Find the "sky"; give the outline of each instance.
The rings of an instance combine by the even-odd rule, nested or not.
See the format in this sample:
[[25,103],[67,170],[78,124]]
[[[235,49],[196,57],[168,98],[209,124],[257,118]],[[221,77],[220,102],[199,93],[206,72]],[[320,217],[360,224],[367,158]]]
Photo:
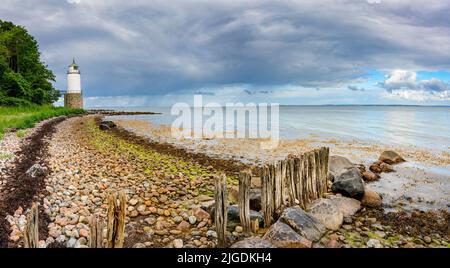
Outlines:
[[56,75],[55,87],[66,90],[66,70],[74,57],[80,66],[85,102],[89,107],[167,105],[177,102],[191,102],[194,94],[203,94],[206,101],[229,102],[269,102],[289,105],[358,104],[450,105],[450,5],[450,1],[434,0],[328,0],[319,1],[281,0],[276,1],[256,0],[239,1],[227,0],[127,0],[0,0],[0,18],[26,27],[39,43],[43,60]]

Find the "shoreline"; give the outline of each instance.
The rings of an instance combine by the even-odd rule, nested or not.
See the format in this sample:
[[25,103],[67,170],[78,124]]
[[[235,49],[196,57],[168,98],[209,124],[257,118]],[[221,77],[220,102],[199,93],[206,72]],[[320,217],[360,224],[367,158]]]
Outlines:
[[[182,247],[215,247],[215,234],[214,227],[207,209],[213,200],[211,196],[212,184],[211,176],[225,172],[229,178],[230,191],[236,186],[236,173],[251,166],[236,159],[220,159],[200,151],[195,152],[159,141],[152,141],[120,127],[104,131],[98,129],[102,115],[87,115],[66,119],[56,125],[56,130],[48,139],[48,154],[44,158],[49,169],[43,192],[34,196],[41,204],[42,212],[50,218],[44,228],[48,228],[47,236],[41,236],[40,247],[86,247],[89,235],[88,218],[94,214],[104,218],[106,211],[106,200],[109,193],[118,190],[126,190],[130,208],[127,213],[126,247],[171,247],[180,246],[180,239]],[[382,208],[376,209],[363,207],[360,212],[347,219],[339,230],[328,232],[320,242],[315,243],[315,247],[335,247],[335,240],[340,247],[369,247],[369,240],[375,237],[386,247],[450,247],[448,236],[443,235],[442,219],[449,221],[448,212],[414,212],[403,215],[405,209],[399,208],[399,212],[389,212]],[[10,230],[8,234],[10,246],[21,246],[21,231],[23,231],[23,222],[28,206],[18,208],[8,207]],[[235,230],[231,232],[231,242],[239,241],[247,237]],[[426,230],[421,231],[420,225],[431,221]],[[407,222],[397,229],[398,220]],[[29,131],[27,136],[37,132],[36,128]],[[192,225],[191,221],[193,215],[198,216]],[[266,230],[262,229],[258,235],[262,236]]]

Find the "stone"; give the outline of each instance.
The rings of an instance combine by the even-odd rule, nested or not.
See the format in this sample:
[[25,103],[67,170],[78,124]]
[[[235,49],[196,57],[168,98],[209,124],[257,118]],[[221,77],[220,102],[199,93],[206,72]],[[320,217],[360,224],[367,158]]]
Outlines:
[[382,174],[383,173],[388,173],[395,172],[394,168],[389,164],[385,163],[381,163],[380,166]]
[[382,244],[381,243],[378,239],[369,239],[366,244],[368,248],[383,248]]
[[47,169],[39,164],[35,164],[27,170],[26,173],[27,174],[31,176],[33,178],[44,175],[46,170]]
[[377,193],[373,191],[366,189],[363,197],[361,200],[361,204],[364,206],[374,208],[380,208],[382,204],[382,201],[381,196]]
[[241,226],[237,226],[236,225],[235,230],[237,233],[242,233],[243,231],[243,227]]
[[332,185],[332,191],[336,193],[341,193],[342,195],[354,198],[359,199],[364,195],[364,182],[358,169],[354,168],[343,173],[338,177],[337,177],[335,181]]
[[345,172],[349,169],[353,168],[356,166],[351,161],[344,157],[336,155],[334,155],[329,157],[329,172],[332,176],[337,177],[341,174]]
[[378,174],[382,173],[382,170],[380,166],[381,162],[376,162],[369,166],[370,171],[371,171],[376,174]]
[[177,229],[184,232],[184,231],[189,230],[190,226],[191,227],[189,223],[187,221],[183,221],[179,223],[177,227]]
[[261,178],[259,177],[252,177],[251,180],[251,188],[261,188],[262,186],[261,182]]
[[390,150],[382,152],[382,153],[379,158],[379,161],[386,163],[391,165],[400,163],[405,162],[407,161],[396,152]]
[[261,188],[258,188],[254,189],[250,189],[249,198],[250,205],[250,209],[256,211],[261,211],[262,207],[261,202]]
[[432,241],[432,239],[428,236],[426,236],[422,239],[428,244],[430,244]]
[[374,173],[371,171],[366,171],[362,173],[362,178],[363,176],[364,181],[369,182],[376,181],[380,179],[380,176],[379,175]]
[[173,221],[177,224],[181,223],[183,221],[183,217],[179,216],[177,216],[173,218]]
[[67,243],[67,245],[66,243],[67,248],[75,248],[77,241],[77,239],[73,237],[71,237]]
[[232,245],[231,248],[237,248],[241,249],[248,248],[275,248],[275,246],[268,241],[266,240],[264,240],[258,237],[251,237],[238,242]]
[[217,238],[217,232],[212,230],[208,230],[206,233],[207,238],[208,237]]
[[130,199],[128,203],[132,206],[133,206],[137,205],[139,201],[136,199]]
[[[231,227],[234,228],[235,226],[240,224],[239,208],[237,205],[233,205],[228,207],[228,220],[227,224]],[[250,211],[250,220],[253,221],[258,220],[260,224],[260,227],[263,223],[264,219],[263,220],[263,215],[259,212],[251,210]]]
[[200,208],[196,208],[195,210],[194,208],[193,214],[196,218],[197,220],[202,221],[204,219],[208,219],[210,218],[210,214],[205,211],[204,210]]
[[236,204],[238,203],[239,193],[239,187],[237,186],[233,186],[229,189],[228,194],[228,200],[230,204]]
[[87,237],[85,238],[89,237],[90,234],[89,231],[83,228],[81,230],[80,228],[79,235],[82,237]]
[[182,239],[175,239],[173,242],[173,243],[174,248],[181,249],[179,248],[183,248],[184,243]]
[[358,212],[361,208],[361,202],[355,199],[342,196],[340,197],[332,197],[330,200],[341,212],[344,218],[350,218]]
[[51,227],[53,228],[49,228],[49,235],[54,238],[58,238],[62,233],[61,229],[56,227]]
[[308,205],[306,211],[320,221],[327,229],[335,231],[339,229],[343,222],[343,214],[334,203],[334,202],[328,199],[321,198],[314,201]]
[[337,239],[331,239],[327,242],[326,247],[327,248],[340,248],[341,246],[339,242],[338,243]]
[[188,219],[190,224],[194,225],[197,221],[197,220],[196,216],[189,216],[189,218]]
[[326,227],[317,219],[315,217],[304,211],[299,207],[291,207],[286,209],[285,209],[281,216],[279,220],[284,223],[288,225],[295,231],[302,236],[309,240],[314,242],[319,241],[326,231]]
[[132,248],[146,248],[145,244],[143,243],[137,243],[133,245]]
[[263,239],[268,241],[272,244],[278,248],[311,248],[313,243],[309,240],[303,237],[297,233],[290,227],[286,224],[278,221],[271,226],[264,236]]

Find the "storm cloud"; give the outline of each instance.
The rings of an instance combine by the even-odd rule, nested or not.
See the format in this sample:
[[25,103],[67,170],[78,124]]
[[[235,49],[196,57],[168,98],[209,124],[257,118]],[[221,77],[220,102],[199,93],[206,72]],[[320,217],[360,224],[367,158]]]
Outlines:
[[[87,96],[160,95],[193,92],[207,88],[211,93],[225,85],[244,84],[270,92],[281,85],[294,85],[304,88],[332,88],[348,92],[348,85],[366,79],[368,70],[391,72],[398,69],[432,71],[450,69],[450,2],[437,0],[419,1],[414,0],[370,1],[359,0],[291,1],[274,1],[256,0],[240,1],[218,0],[124,1],[120,0],[98,1],[76,0],[3,0],[0,9],[0,18],[25,26],[39,41],[44,60],[57,76],[57,88],[65,89],[65,69],[74,56],[80,64]],[[435,80],[421,81],[421,87],[436,91],[449,85]],[[386,80],[383,87],[391,91],[397,88]]]

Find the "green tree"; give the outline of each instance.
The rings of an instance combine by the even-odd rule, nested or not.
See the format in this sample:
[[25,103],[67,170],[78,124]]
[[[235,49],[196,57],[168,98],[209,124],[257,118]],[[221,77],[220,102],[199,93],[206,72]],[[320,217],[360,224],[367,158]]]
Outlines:
[[51,83],[55,78],[54,74],[49,70],[47,65],[40,60],[39,46],[34,37],[30,35],[24,27],[14,25],[13,23],[0,20],[0,105],[15,103],[10,100],[19,100],[20,104],[29,102],[41,105],[44,104],[51,104],[60,97],[60,93],[55,89]]

